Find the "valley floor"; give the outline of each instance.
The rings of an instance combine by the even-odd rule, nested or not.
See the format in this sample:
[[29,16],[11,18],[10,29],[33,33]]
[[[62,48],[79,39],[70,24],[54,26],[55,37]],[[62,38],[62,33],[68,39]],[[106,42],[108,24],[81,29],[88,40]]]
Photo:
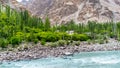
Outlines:
[[1,62],[8,61],[12,61],[27,60],[36,59],[49,57],[51,56],[58,57],[62,57],[66,55],[71,55],[75,53],[85,52],[98,51],[107,51],[116,50],[120,50],[120,42],[113,39],[110,39],[108,43],[104,44],[89,44],[86,42],[80,42],[82,43],[78,46],[70,46],[58,47],[54,48],[42,46],[43,45],[38,44],[35,46],[29,49],[28,49],[21,51],[8,51],[0,52],[0,60]]

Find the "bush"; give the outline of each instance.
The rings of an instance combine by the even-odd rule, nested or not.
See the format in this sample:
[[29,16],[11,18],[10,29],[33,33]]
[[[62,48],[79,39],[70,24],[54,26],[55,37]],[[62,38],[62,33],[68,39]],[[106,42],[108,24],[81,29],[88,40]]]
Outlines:
[[23,46],[19,45],[21,46],[17,47],[18,52],[19,51],[23,51],[24,50]]
[[93,42],[92,41],[91,39],[88,39],[87,42],[89,45]]
[[59,46],[63,46],[66,45],[66,41],[64,40],[60,40],[56,42],[51,42],[44,45],[46,46],[55,47]]
[[114,38],[115,36],[113,32],[112,32],[109,34],[110,38]]
[[53,33],[49,33],[45,35],[48,35],[46,37],[46,41],[49,42],[54,42],[59,40],[59,37],[55,34]]
[[31,28],[29,27],[24,27],[25,32],[29,33],[31,30]]
[[45,44],[45,46],[56,47],[60,45],[56,42],[52,43],[54,42],[49,43]]
[[99,44],[104,44],[106,42],[102,39],[99,39]]
[[5,48],[7,47],[8,43],[9,42],[5,39],[0,39],[0,47]]
[[36,45],[37,44],[39,40],[38,39],[34,39],[33,41]]
[[33,28],[30,30],[34,33],[38,33],[42,31],[43,30],[41,30],[37,28]]
[[22,38],[20,39],[23,40],[25,39],[25,36],[23,32],[17,32],[15,36]]
[[38,41],[37,36],[36,34],[31,33],[27,33],[25,39],[26,37],[26,41],[31,42]]
[[81,45],[80,44],[80,41],[74,41],[72,44],[72,45],[77,46]]
[[54,42],[59,40],[60,38],[57,34],[50,32],[42,32],[37,34],[37,38],[40,40],[44,39],[46,42]]
[[72,34],[72,39],[75,41],[86,41],[90,38],[86,35],[84,34],[74,34],[73,36]]
[[60,38],[60,40],[71,40],[71,35],[67,34],[68,33],[58,32],[60,33],[56,33]]
[[41,42],[41,45],[45,45],[46,43],[43,39]]
[[[16,45],[17,45],[22,42],[21,38],[16,36],[12,37],[11,37],[9,41],[11,43],[9,44]],[[14,46],[13,45],[13,47],[14,47]]]
[[71,42],[72,41],[66,41],[66,43],[68,46]]
[[17,31],[16,36],[20,37],[24,37],[24,33],[20,32],[18,32]]
[[27,33],[25,37],[26,39],[26,41],[31,42],[32,40],[30,36],[30,33]]
[[54,42],[51,46],[51,47],[55,47],[59,46],[58,42]]
[[45,46],[47,46],[47,47],[52,45],[50,44],[52,43],[46,43]]
[[16,48],[20,51],[27,50],[31,47],[26,44],[22,44],[24,45],[20,45],[19,47]]
[[66,45],[66,41],[64,40],[59,40],[58,43],[59,46],[65,46]]

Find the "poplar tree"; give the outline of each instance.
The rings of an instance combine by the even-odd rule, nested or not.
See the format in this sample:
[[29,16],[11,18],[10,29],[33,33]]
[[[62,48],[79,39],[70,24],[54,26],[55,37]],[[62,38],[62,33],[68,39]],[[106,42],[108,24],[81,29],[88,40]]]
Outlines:
[[44,27],[45,31],[49,31],[50,29],[50,21],[48,17],[46,17]]

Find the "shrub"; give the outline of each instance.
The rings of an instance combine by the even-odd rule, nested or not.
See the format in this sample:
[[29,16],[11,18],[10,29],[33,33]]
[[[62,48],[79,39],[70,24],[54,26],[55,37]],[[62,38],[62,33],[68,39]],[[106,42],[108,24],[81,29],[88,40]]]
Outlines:
[[90,38],[88,36],[84,34],[80,34],[79,37],[80,37],[80,41],[86,41]]
[[5,48],[7,47],[8,43],[9,42],[5,39],[0,39],[0,47]]
[[54,42],[51,46],[51,47],[55,47],[59,46],[58,42]]
[[23,32],[17,32],[15,36],[18,37],[22,38],[21,39],[21,40],[25,40],[24,39],[25,36]]
[[[22,42],[21,38],[16,36],[12,37],[11,37],[9,41],[10,43],[10,44],[14,45],[18,44],[17,45]],[[14,46],[13,45],[13,47],[14,47]]]
[[29,27],[24,27],[25,32],[29,33],[31,30],[31,28]]
[[39,40],[38,39],[34,39],[33,41],[36,45],[37,44]]
[[109,34],[110,38],[114,38],[115,36],[113,32],[112,32]]
[[30,47],[26,44],[22,44],[24,45],[21,45],[18,47],[17,48],[19,51],[28,50]]
[[52,45],[50,44],[52,43],[46,43],[45,46],[47,46],[47,47]]
[[73,46],[79,46],[80,45],[80,41],[75,41],[69,45]]
[[72,34],[72,39],[75,41],[79,41],[80,39],[78,35],[79,34],[74,34],[73,36]]
[[52,43],[54,42],[49,43],[45,44],[45,46],[56,47],[60,45],[56,42]]
[[45,45],[46,43],[43,39],[41,42],[41,45]]
[[41,34],[42,35],[40,32],[36,34],[36,36],[38,40],[42,40]]
[[66,41],[66,43],[68,46],[71,42],[72,41]]
[[46,37],[46,41],[49,42],[54,42],[59,40],[59,37],[55,34],[53,33],[49,33],[45,35],[48,35]]
[[18,32],[17,31],[16,36],[20,37],[24,37],[24,33],[20,32]]
[[31,42],[40,41],[37,39],[37,35],[32,33],[27,33],[25,39],[26,37],[26,41]]
[[31,33],[27,33],[25,37],[26,39],[26,41],[31,42],[32,40],[30,34]]
[[80,45],[80,41],[74,41],[72,44],[72,45],[79,46]]
[[74,34],[72,37],[74,38],[71,38],[75,41],[86,41],[90,38],[86,35],[84,34]]
[[6,50],[10,51],[14,51],[14,48],[9,48]]
[[40,40],[44,39],[46,42],[54,42],[59,40],[60,38],[57,34],[50,32],[42,32],[37,34],[37,38]]
[[92,40],[88,39],[87,42],[89,45],[92,43]]
[[17,47],[17,50],[22,51],[24,50],[24,47],[20,45],[21,46]]
[[[67,41],[63,40],[60,40],[56,42],[51,42],[44,45],[46,46],[55,47],[59,46],[63,46],[67,45]],[[69,41],[69,43],[70,43],[70,42]]]
[[99,39],[99,44],[104,44],[105,43],[103,39]]
[[60,33],[56,33],[60,38],[62,40],[71,40],[71,35],[67,34],[68,33],[58,32]]
[[59,40],[58,43],[59,46],[65,46],[66,45],[66,41],[64,40]]
[[38,33],[42,31],[43,30],[41,30],[37,28],[33,28],[30,30],[34,33]]

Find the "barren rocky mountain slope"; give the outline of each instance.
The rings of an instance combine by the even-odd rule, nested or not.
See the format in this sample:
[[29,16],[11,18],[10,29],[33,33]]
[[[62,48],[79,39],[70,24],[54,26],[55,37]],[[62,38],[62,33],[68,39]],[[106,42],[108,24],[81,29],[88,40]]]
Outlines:
[[50,17],[51,21],[53,21],[53,23],[57,22],[58,23],[62,23],[68,21],[72,19],[77,23],[84,22],[88,22],[86,21],[91,20],[101,22],[112,21],[112,20],[116,21],[120,21],[120,0],[31,0],[29,4],[27,4],[27,7],[31,10],[33,14],[44,18],[46,16]]
[[31,11],[33,15],[34,15],[44,18],[47,16],[49,17],[53,24],[56,23],[63,23],[68,21],[73,20],[77,23],[84,22],[84,23],[90,20],[95,21],[101,22],[114,21],[120,21],[120,0],[29,0],[29,1],[26,5],[27,9]]

